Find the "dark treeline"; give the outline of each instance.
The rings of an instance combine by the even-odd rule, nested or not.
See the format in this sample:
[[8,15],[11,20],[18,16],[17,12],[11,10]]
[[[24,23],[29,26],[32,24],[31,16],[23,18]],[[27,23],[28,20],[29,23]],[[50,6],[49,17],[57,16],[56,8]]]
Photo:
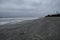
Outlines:
[[44,17],[60,17],[60,13],[56,12],[56,14],[48,15]]

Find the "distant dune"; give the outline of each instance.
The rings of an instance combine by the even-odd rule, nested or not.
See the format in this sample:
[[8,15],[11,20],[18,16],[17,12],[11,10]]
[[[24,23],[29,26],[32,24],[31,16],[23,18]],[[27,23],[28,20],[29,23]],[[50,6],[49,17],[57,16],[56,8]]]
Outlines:
[[[60,17],[43,17],[43,18],[35,19],[35,20],[32,20],[32,21],[30,20],[31,21],[21,22],[21,23],[13,24],[13,25],[3,25],[3,26],[0,26],[2,28],[0,28],[0,40],[60,40]],[[7,28],[7,27],[10,27],[10,28]],[[6,27],[6,28],[5,27]]]

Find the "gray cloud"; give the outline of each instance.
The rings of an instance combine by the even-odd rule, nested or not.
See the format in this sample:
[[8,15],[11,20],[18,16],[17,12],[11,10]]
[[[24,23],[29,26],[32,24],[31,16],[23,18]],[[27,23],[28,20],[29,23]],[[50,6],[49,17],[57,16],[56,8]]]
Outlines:
[[60,0],[0,0],[0,12],[16,12],[21,13],[19,12],[24,13],[28,13],[39,14],[43,15],[44,13],[47,14],[51,13],[55,13],[55,11],[60,11]]

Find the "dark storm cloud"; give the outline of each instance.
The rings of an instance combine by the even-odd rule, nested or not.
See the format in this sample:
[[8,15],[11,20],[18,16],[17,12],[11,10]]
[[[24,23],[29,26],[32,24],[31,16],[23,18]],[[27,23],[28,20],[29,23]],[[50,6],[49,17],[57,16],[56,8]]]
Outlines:
[[0,0],[0,12],[17,12],[21,13],[19,12],[26,13],[31,13],[36,14],[34,13],[39,14],[43,15],[42,14],[42,13],[45,14],[43,13],[49,14],[50,13],[54,13],[56,11],[60,11],[60,0]]

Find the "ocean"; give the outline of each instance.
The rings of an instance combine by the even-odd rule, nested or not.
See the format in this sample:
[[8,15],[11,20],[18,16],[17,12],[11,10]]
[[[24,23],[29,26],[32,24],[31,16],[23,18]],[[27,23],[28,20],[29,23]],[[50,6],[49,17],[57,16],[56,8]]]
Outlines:
[[13,24],[24,21],[25,20],[31,20],[39,18],[37,17],[23,17],[19,18],[0,18],[0,25],[9,24]]

